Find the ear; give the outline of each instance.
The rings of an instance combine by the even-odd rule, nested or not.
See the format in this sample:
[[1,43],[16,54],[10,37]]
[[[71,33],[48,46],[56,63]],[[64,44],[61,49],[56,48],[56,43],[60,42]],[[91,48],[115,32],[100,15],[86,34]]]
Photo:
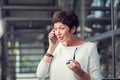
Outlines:
[[74,25],[71,29],[71,33],[74,34],[76,30],[76,27]]

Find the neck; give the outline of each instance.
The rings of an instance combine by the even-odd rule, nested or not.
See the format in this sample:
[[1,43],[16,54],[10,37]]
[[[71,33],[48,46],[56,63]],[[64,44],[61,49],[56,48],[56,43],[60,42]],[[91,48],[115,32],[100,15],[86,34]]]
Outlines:
[[83,44],[85,41],[81,39],[80,40],[77,36],[73,35],[74,36],[70,36],[72,37],[67,41],[65,46],[77,46]]

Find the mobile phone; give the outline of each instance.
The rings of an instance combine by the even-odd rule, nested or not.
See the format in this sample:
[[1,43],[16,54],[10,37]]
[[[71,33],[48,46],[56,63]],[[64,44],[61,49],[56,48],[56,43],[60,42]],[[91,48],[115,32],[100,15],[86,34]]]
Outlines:
[[51,40],[53,44],[55,44],[57,40],[57,38],[55,34],[50,40]]

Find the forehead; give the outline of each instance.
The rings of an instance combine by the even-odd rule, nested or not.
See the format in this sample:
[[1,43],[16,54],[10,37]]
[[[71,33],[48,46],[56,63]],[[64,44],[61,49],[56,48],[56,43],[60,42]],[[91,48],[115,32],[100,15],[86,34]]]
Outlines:
[[57,22],[55,23],[54,24],[54,28],[61,27],[69,27],[61,22]]
[[61,25],[65,25],[61,22],[56,22],[55,24],[54,22],[54,27]]

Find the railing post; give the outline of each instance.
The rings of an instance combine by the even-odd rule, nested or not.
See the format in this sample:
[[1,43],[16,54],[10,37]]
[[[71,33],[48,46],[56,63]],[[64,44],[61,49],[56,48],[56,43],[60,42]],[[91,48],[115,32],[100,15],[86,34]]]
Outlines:
[[[116,76],[115,63],[115,37],[113,32],[112,35],[112,71],[113,75],[112,73],[114,79]],[[114,23],[115,25],[114,18],[114,0],[111,0],[111,21],[112,31],[114,31]]]

